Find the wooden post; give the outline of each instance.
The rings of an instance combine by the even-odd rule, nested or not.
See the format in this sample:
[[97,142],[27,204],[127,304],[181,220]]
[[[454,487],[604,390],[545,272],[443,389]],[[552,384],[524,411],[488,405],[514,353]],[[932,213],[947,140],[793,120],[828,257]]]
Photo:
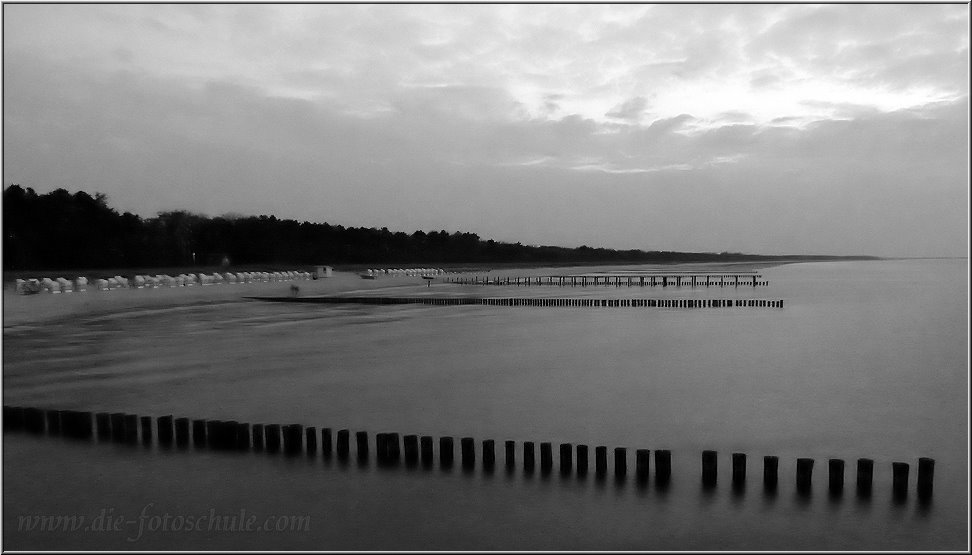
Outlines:
[[420,438],[421,452],[421,463],[423,467],[430,468],[434,465],[434,439],[430,436],[423,436]]
[[61,410],[46,410],[47,432],[50,435],[61,435]]
[[264,449],[265,433],[264,424],[253,424],[252,429],[252,443],[254,451],[261,451]]
[[856,487],[858,495],[863,496],[869,496],[872,490],[873,474],[873,459],[861,458],[857,462],[857,478]]
[[[338,459],[345,462],[349,457],[350,449],[350,431],[347,429],[341,429],[336,432],[336,446],[335,448]],[[328,434],[329,439],[330,434]]]
[[910,467],[909,463],[897,462],[892,462],[893,482],[893,497],[898,500],[905,499],[907,496],[908,483]]
[[595,446],[595,475],[602,478],[606,475],[607,469],[607,450],[606,446]]
[[616,447],[614,450],[615,476],[617,479],[621,479],[625,477],[627,468],[626,452],[626,448],[622,447]]
[[104,412],[100,412],[95,415],[96,420],[97,436],[99,440],[106,440],[111,438],[111,426],[110,415]]
[[292,424],[282,427],[283,434],[284,450],[287,455],[294,455],[300,453],[303,449],[303,426],[299,424]]
[[356,443],[356,450],[358,461],[367,461],[369,457],[369,443],[367,431],[358,431],[355,433]]
[[237,425],[235,446],[237,450],[246,451],[250,450],[251,440],[251,431],[249,423],[241,423]]
[[143,444],[147,445],[151,444],[152,440],[152,418],[149,416],[143,416],[140,418],[142,433],[142,440]]
[[190,426],[189,419],[185,417],[181,417],[174,420],[175,427],[176,443],[179,447],[184,448],[188,446],[190,434]]
[[702,481],[705,486],[714,486],[717,482],[717,452],[710,450],[704,450],[702,453]]
[[331,457],[333,449],[332,436],[332,432],[331,428],[325,427],[321,429],[321,445],[322,455],[325,459],[329,459]]
[[305,429],[306,443],[306,451],[309,456],[316,456],[317,450],[317,431],[316,427],[310,426]]
[[561,443],[559,448],[560,452],[560,473],[563,475],[568,475],[572,473],[573,459],[573,447],[571,443]]
[[492,471],[495,466],[495,453],[494,440],[490,439],[486,440],[483,440],[482,444],[483,456],[483,467],[486,472]]
[[474,439],[470,437],[464,437],[460,439],[461,447],[461,455],[462,467],[467,470],[475,468],[475,446]]
[[265,448],[268,453],[276,453],[280,451],[281,441],[281,427],[277,424],[269,424],[264,426],[265,438]]
[[809,494],[811,490],[813,464],[814,466],[814,460],[809,458],[798,458],[797,461],[797,475],[796,475],[797,487],[798,492],[802,494]]
[[776,489],[778,481],[778,456],[764,456],[763,461],[763,478],[764,488],[771,491]]
[[3,426],[5,431],[18,431],[24,428],[24,411],[23,407],[16,407],[4,406],[3,419]]
[[552,444],[549,442],[541,442],[540,447],[541,471],[542,473],[546,474],[550,472],[552,468]]
[[588,471],[588,446],[583,444],[577,445],[577,475],[581,477],[587,476]]
[[933,491],[934,470],[935,460],[927,457],[922,457],[918,459],[917,481],[918,495],[920,499],[924,501],[930,499]]
[[845,465],[843,460],[839,459],[829,459],[828,463],[829,481],[829,492],[833,495],[838,495],[843,492],[844,480],[844,469]]
[[671,473],[671,454],[670,450],[655,450],[656,483],[662,484],[666,484],[670,481]]
[[133,414],[125,414],[125,439],[126,443],[137,443],[138,437],[138,416]]
[[[201,419],[196,419],[192,421],[192,434],[194,447],[198,448],[202,448],[206,446],[207,439],[206,434],[206,421]],[[112,423],[113,433],[115,428],[115,427],[114,417]]]
[[168,446],[173,443],[173,415],[168,415],[166,416],[161,416],[157,418],[157,428],[159,444],[161,445]]
[[404,455],[406,466],[415,466],[419,459],[418,435],[410,434],[404,436]]
[[535,465],[535,443],[528,441],[523,443],[523,461],[524,471],[528,473],[533,473]]
[[650,450],[646,449],[636,449],[636,478],[639,483],[647,483],[650,473]]
[[743,487],[746,480],[746,462],[747,458],[744,453],[732,453],[731,457],[732,463],[732,483],[734,487],[738,489]]
[[508,470],[512,470],[515,466],[515,441],[511,440],[505,440],[505,465]]
[[454,441],[452,437],[448,436],[444,436],[439,438],[440,462],[440,466],[443,468],[450,468],[453,466],[454,456]]

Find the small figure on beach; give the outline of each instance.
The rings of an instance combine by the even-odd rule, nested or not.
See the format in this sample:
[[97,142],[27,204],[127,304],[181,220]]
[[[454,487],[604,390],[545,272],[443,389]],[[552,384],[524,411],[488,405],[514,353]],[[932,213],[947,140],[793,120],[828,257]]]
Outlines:
[[290,287],[291,296],[296,298],[299,294],[300,289],[296,284],[292,284]]

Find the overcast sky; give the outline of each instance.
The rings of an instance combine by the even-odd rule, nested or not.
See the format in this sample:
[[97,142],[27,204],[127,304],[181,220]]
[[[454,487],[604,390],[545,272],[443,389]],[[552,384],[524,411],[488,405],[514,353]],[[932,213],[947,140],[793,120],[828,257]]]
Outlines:
[[3,6],[3,186],[16,183],[44,192],[57,188],[105,192],[114,207],[150,217],[163,210],[186,209],[207,214],[260,214],[354,226],[477,232],[483,238],[537,244],[718,252],[864,254],[891,256],[965,256],[968,246],[969,5],[11,5]]

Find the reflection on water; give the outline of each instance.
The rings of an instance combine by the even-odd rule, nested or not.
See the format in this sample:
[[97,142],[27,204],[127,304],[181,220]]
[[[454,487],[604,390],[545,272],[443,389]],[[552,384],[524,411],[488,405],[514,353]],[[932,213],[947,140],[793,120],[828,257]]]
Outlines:
[[[638,484],[631,466],[626,480],[553,476],[521,469],[463,472],[459,460],[454,469],[385,468],[334,459],[184,451],[74,443],[7,434],[4,438],[5,545],[15,548],[304,549],[963,549],[966,532],[967,278],[964,261],[891,261],[787,265],[762,271],[770,287],[754,289],[540,288],[434,286],[430,293],[628,298],[784,298],[784,310],[287,305],[241,302],[121,314],[28,329],[4,329],[4,403],[259,422],[298,422],[312,426],[489,439],[601,445],[672,450],[672,479],[668,485]],[[315,524],[308,533],[281,535],[157,534],[134,544],[112,536],[16,535],[16,514],[92,513],[107,505],[135,514],[150,502],[169,512],[207,511],[212,507],[270,514],[310,514]],[[826,472],[817,472],[809,495],[796,494],[795,461],[799,457],[852,459],[874,457],[874,490],[869,499],[848,488],[838,500],[828,495]],[[937,459],[934,505],[922,504],[913,493],[899,505],[891,502],[891,461],[914,462],[921,455]],[[753,473],[742,488],[732,488],[729,453],[780,456],[779,486],[775,494]],[[715,449],[721,458],[717,485],[703,489],[700,478],[701,450]]]

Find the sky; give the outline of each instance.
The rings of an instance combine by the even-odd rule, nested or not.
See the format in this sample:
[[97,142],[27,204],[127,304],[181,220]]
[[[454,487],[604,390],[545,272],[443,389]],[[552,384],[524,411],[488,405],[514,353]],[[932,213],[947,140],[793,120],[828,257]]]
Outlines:
[[458,231],[524,244],[715,252],[900,256],[967,256],[969,219],[969,6],[965,4],[747,5],[265,5],[69,5],[3,5],[3,181],[45,192],[58,188],[106,193],[112,207],[150,217],[161,211],[184,209],[212,216],[270,214],[283,218],[404,231]]

